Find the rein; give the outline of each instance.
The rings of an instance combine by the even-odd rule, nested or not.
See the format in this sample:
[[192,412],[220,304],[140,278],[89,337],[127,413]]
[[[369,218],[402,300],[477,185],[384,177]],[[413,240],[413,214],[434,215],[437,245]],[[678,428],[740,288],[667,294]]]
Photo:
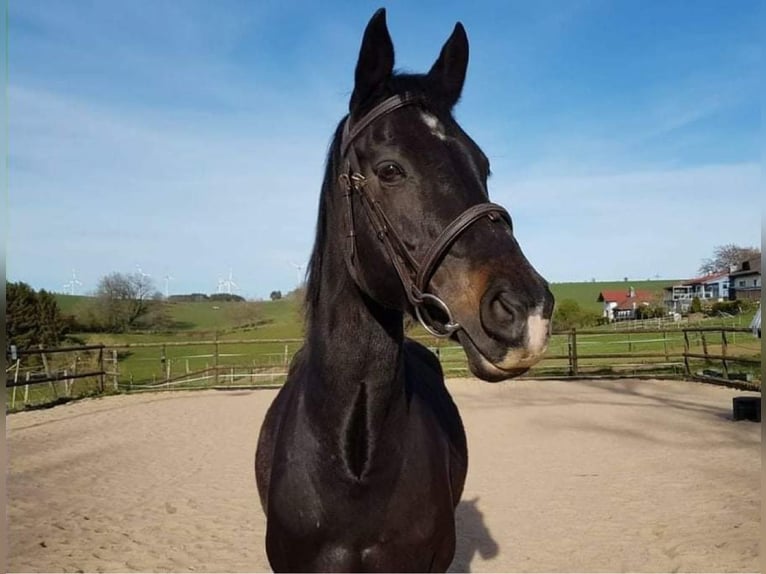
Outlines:
[[[366,114],[352,127],[350,115],[346,120],[343,129],[340,152],[346,170],[338,177],[346,202],[349,248],[346,254],[347,267],[354,280],[359,284],[356,264],[355,231],[353,194],[357,195],[379,240],[383,243],[403,286],[408,300],[413,307],[418,320],[428,332],[437,337],[449,337],[462,327],[456,322],[447,304],[437,296],[427,291],[429,283],[443,257],[461,234],[485,216],[493,222],[501,218],[511,224],[510,215],[502,206],[488,202],[474,205],[465,210],[444,228],[428,249],[422,262],[418,262],[408,249],[371,191],[371,181],[362,174],[353,144],[355,139],[378,119],[405,106],[422,104],[422,99],[405,94],[392,96],[376,106]],[[428,311],[427,306],[433,306],[446,316],[447,322],[436,322]]]

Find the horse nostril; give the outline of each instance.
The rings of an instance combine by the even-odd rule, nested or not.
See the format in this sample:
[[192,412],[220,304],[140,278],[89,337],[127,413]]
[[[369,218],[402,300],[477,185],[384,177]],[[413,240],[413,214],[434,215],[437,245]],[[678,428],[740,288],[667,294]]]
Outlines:
[[510,345],[518,345],[523,341],[527,310],[510,291],[502,290],[490,295],[486,298],[482,310],[481,319],[486,332],[496,339]]
[[500,292],[494,299],[491,304],[492,313],[498,322],[509,323],[513,323],[517,317],[517,311],[509,296],[506,292]]

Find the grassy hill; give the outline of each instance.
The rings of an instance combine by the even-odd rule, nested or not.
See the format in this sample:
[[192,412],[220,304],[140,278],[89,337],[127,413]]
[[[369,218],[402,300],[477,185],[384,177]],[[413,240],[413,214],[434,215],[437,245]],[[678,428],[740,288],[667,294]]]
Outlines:
[[[188,337],[218,332],[222,338],[244,338],[242,334],[247,333],[249,338],[301,338],[303,329],[302,303],[294,298],[250,303],[204,301],[200,302],[166,302],[166,310],[172,322],[172,327],[164,334],[128,334],[117,337],[135,341],[165,340],[170,333]],[[551,288],[556,300],[573,299],[584,309],[599,312],[603,305],[597,301],[600,291],[633,288],[651,291],[660,295],[664,287],[673,284],[672,280],[661,281],[552,283]],[[88,297],[58,294],[56,298],[64,314],[78,314],[92,299]]]
[[588,282],[554,283],[550,286],[553,294],[557,301],[571,299],[577,302],[582,309],[601,312],[603,305],[597,301],[599,293],[604,290],[623,290],[627,292],[630,287],[651,292],[661,296],[664,288],[672,285],[679,280],[636,281]]

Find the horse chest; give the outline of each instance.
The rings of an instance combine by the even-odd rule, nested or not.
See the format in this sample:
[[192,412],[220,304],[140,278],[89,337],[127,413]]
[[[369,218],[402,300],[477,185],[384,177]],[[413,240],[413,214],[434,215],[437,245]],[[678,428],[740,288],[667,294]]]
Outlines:
[[[340,461],[340,453],[319,440],[301,441],[301,455],[296,457],[297,445],[284,451],[293,453],[289,460],[275,460],[277,475],[273,477],[266,545],[277,569],[318,570],[392,571],[404,569],[428,570],[438,549],[454,544],[453,502],[449,484],[448,447],[445,441],[408,424],[397,429],[402,440],[392,447],[401,446],[396,459],[381,453],[374,454],[368,475],[360,481],[348,475]],[[285,559],[284,568],[277,565],[281,559]]]
[[345,504],[335,504],[312,516],[304,512],[299,524],[292,520],[291,526],[276,520],[270,521],[267,543],[272,564],[277,570],[306,571],[429,571],[441,557],[448,566],[454,547],[454,521],[451,505],[446,501],[427,500],[421,496],[416,502],[411,495],[396,495],[386,504],[382,504],[377,495],[365,496],[345,500]]

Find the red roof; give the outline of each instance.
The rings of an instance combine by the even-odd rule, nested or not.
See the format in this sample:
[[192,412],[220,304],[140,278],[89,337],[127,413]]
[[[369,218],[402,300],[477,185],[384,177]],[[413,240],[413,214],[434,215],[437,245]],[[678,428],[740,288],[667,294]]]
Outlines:
[[653,292],[645,290],[634,290],[634,296],[631,296],[630,289],[623,289],[621,290],[606,290],[601,292],[597,300],[601,302],[612,302],[617,304],[616,309],[632,309],[634,303],[638,305],[651,303],[656,298]]

